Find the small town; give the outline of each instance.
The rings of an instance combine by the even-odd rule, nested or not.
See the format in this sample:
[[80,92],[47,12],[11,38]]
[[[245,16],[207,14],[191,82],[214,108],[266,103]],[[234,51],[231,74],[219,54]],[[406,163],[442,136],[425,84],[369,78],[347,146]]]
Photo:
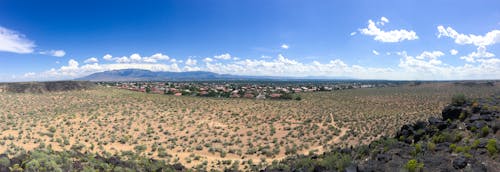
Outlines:
[[350,89],[364,88],[387,87],[395,84],[393,83],[385,83],[380,81],[366,82],[359,82],[319,81],[304,82],[300,83],[294,82],[260,82],[256,81],[254,82],[106,82],[98,83],[101,85],[134,91],[155,94],[163,94],[179,96],[194,96],[205,97],[228,98],[266,99],[301,100],[301,97],[296,93],[305,92],[330,91]]

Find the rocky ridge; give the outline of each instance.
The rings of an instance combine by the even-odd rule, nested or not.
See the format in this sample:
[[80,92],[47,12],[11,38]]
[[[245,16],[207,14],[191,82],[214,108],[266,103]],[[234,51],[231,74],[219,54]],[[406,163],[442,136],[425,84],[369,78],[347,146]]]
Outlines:
[[419,121],[415,123],[402,126],[395,137],[386,137],[375,141],[370,144],[353,148],[338,148],[334,151],[319,155],[290,157],[265,169],[264,171],[346,171],[350,172],[363,171],[486,171],[500,171],[499,145],[498,140],[500,136],[500,93],[491,97],[473,100],[469,100],[462,96],[455,96],[452,103],[443,109],[441,118],[432,117],[425,121]]

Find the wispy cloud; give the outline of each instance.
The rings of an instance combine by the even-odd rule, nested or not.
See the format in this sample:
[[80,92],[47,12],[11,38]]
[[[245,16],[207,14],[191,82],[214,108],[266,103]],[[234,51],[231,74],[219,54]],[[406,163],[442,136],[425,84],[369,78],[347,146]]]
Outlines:
[[52,50],[48,51],[44,51],[38,52],[41,54],[53,56],[58,57],[62,57],[66,55],[66,52],[63,50]]
[[215,59],[228,60],[232,58],[232,56],[228,53],[223,54],[214,56]]
[[24,54],[31,53],[34,51],[34,47],[36,46],[34,42],[26,38],[24,35],[17,32],[0,26],[0,51],[15,53]]

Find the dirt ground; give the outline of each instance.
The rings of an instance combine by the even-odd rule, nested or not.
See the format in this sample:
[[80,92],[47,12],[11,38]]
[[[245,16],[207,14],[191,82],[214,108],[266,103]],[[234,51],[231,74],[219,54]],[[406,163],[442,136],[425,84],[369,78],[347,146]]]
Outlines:
[[0,93],[0,153],[5,152],[12,156],[20,151],[33,149],[39,147],[50,147],[55,150],[72,149],[107,154],[119,154],[133,151],[149,157],[165,160],[169,163],[179,162],[188,167],[205,166],[209,169],[222,169],[236,162],[242,170],[248,169],[249,164],[270,164],[274,160],[279,160],[289,155],[327,152],[332,146],[348,146],[366,143],[384,135],[392,135],[403,124],[439,115],[443,106],[450,102],[452,95],[462,92],[469,97],[479,97],[500,91],[499,86],[469,86],[446,84],[425,84],[427,85],[359,89],[325,92],[301,93],[302,101],[291,101],[182,97],[142,93],[116,89],[98,87],[92,90],[49,93],[43,94],[28,94]]

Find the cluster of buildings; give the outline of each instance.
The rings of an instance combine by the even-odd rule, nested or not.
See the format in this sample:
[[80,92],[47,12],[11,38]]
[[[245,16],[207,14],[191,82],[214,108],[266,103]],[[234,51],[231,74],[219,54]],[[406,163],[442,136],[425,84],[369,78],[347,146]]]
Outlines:
[[300,96],[295,93],[305,92],[328,91],[347,89],[364,88],[380,87],[380,84],[351,82],[333,83],[309,82],[114,82],[112,83],[100,83],[101,85],[112,86],[122,89],[155,94],[169,94],[177,96],[193,96],[214,97],[237,98],[260,99],[291,99],[300,100]]

